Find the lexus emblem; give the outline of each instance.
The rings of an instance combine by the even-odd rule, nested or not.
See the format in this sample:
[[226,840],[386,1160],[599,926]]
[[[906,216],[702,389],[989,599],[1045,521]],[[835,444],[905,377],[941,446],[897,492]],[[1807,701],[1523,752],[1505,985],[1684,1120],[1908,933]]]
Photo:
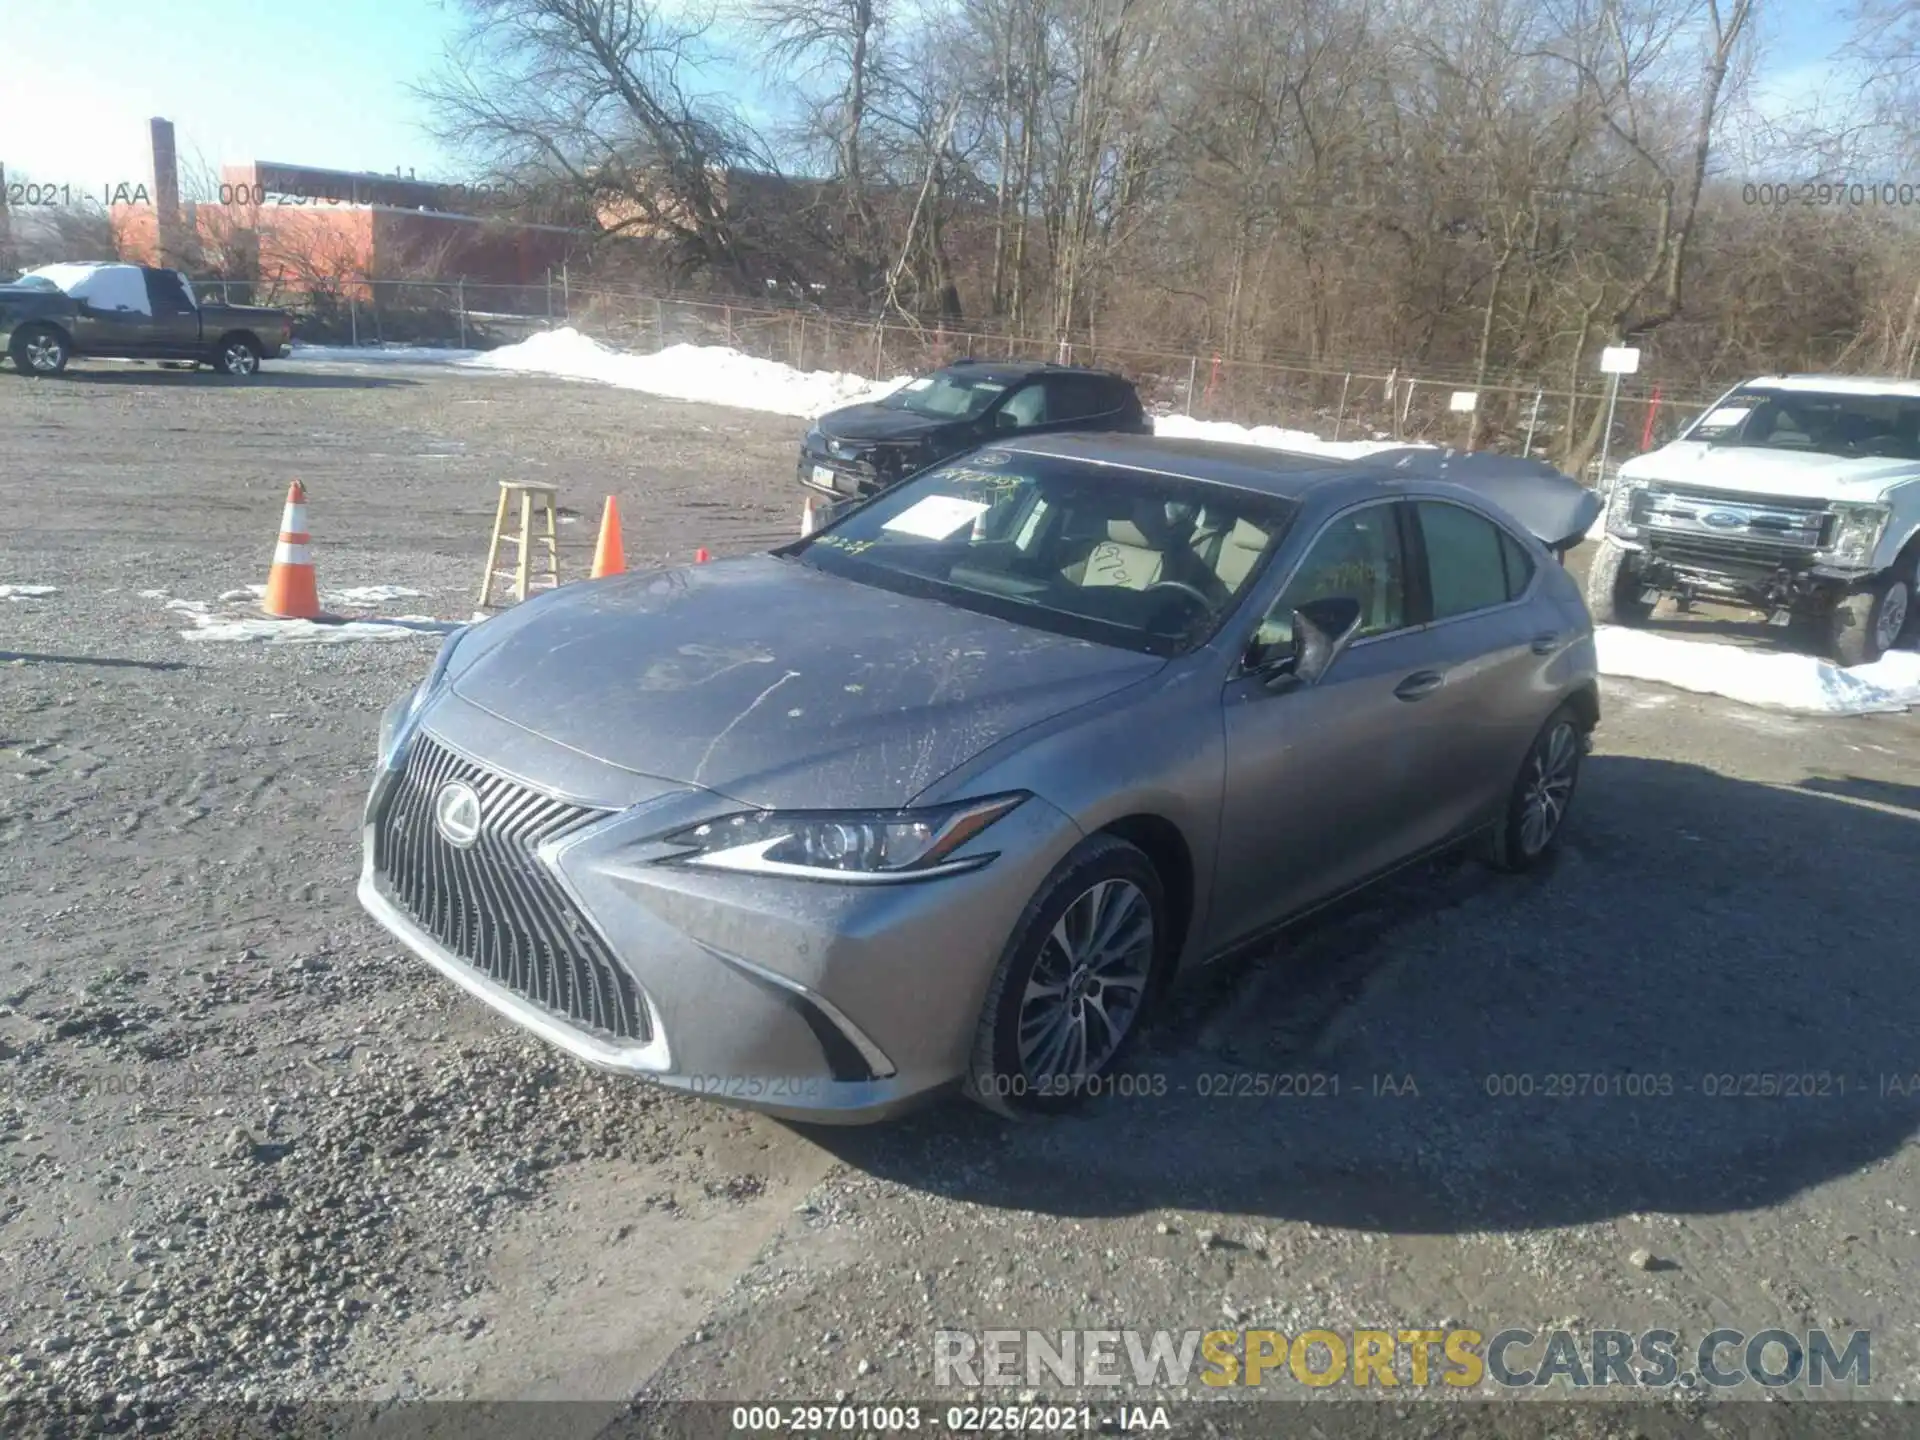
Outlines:
[[1726,529],[1739,528],[1746,523],[1744,517],[1734,512],[1719,510],[1707,513],[1701,517],[1704,524],[1717,529]]
[[434,815],[436,827],[445,841],[459,848],[467,848],[474,844],[480,834],[482,814],[480,796],[471,786],[461,781],[450,781],[441,787],[434,799]]

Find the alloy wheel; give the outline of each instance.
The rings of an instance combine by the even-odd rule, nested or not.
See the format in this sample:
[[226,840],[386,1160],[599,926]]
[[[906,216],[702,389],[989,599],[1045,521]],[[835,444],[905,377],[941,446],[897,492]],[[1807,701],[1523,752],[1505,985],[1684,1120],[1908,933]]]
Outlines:
[[1532,856],[1542,852],[1558,830],[1572,795],[1580,743],[1573,723],[1562,720],[1536,746],[1529,763],[1528,775],[1521,802],[1520,842],[1525,855]]
[[27,340],[25,349],[31,369],[44,373],[52,373],[59,370],[63,347],[57,338],[49,334],[36,334]]
[[1875,629],[1875,638],[1878,648],[1883,651],[1893,648],[1905,627],[1908,611],[1908,585],[1903,581],[1893,581],[1888,587],[1882,599]]
[[1025,987],[1018,1014],[1018,1047],[1021,1067],[1028,1082],[1056,1094],[1071,1093],[1081,1081],[1098,1074],[1113,1057],[1140,1012],[1153,966],[1156,938],[1152,906],[1143,890],[1126,879],[1107,879],[1088,887],[1068,906],[1043,943]]
[[252,374],[257,367],[257,361],[251,349],[243,344],[234,344],[227,347],[224,356],[229,373],[243,376]]

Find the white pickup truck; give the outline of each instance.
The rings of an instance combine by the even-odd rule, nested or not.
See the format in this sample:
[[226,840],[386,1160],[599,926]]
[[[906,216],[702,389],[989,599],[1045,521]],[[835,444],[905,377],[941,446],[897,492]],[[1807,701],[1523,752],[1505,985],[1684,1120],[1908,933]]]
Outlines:
[[1920,381],[1814,375],[1755,378],[1729,391],[1672,443],[1623,464],[1610,492],[1605,536],[1589,573],[1588,604],[1596,624],[1643,624],[1663,596],[1689,609],[1696,599],[1755,608],[1776,625],[1802,624],[1818,631],[1821,647],[1844,666],[1871,662],[1898,643],[1911,618],[1920,564]]

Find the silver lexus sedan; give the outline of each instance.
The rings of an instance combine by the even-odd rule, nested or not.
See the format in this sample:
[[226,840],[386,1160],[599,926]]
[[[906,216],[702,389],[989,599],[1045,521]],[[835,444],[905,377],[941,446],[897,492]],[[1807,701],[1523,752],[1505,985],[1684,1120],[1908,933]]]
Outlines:
[[1354,462],[1155,438],[1073,435],[977,450],[904,482],[775,553],[568,585],[452,635],[421,686],[386,712],[365,823],[361,903],[415,953],[511,1019],[593,1064],[800,1120],[868,1122],[955,1087],[1004,1112],[1059,1109],[1106,1085],[1170,979],[1415,859],[1464,841],[1508,870],[1535,865],[1558,840],[1599,710],[1591,619],[1560,558],[1594,518],[1599,502],[1568,478],[1526,462],[1408,450]]

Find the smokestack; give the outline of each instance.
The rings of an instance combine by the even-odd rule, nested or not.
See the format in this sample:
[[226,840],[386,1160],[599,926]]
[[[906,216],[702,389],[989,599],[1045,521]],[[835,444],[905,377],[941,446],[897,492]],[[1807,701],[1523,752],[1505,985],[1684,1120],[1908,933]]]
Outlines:
[[168,119],[153,117],[150,123],[158,245],[159,253],[157,263],[163,267],[177,264],[177,240],[180,215],[178,170],[173,126]]
[[0,275],[11,275],[13,266],[12,241],[10,226],[10,213],[7,203],[7,192],[4,163],[0,163]]

